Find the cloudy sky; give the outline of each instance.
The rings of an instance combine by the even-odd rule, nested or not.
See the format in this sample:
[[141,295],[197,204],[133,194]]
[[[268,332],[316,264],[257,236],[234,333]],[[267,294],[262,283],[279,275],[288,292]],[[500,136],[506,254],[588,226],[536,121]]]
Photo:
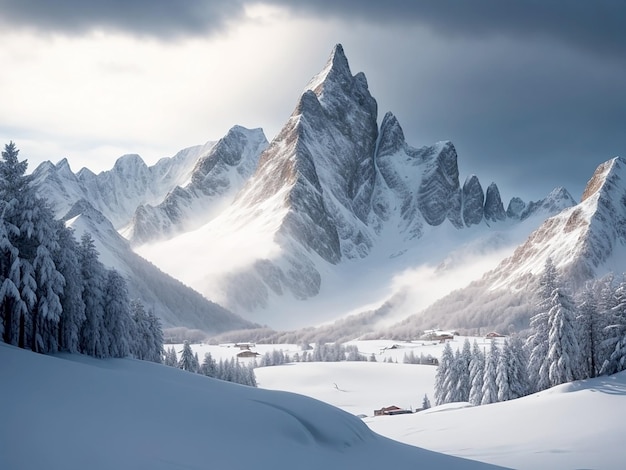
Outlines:
[[79,0],[0,0],[0,142],[15,141],[32,169],[42,161],[67,158],[75,171],[84,166],[96,171],[107,169],[124,153],[138,153],[150,164],[185,147],[221,138],[233,124],[263,128],[270,141],[290,115],[304,86],[323,66],[334,44],[342,42],[353,72],[364,71],[379,106],[379,120],[387,110],[396,114],[411,145],[418,146],[451,139],[458,149],[461,180],[476,173],[485,187],[496,180],[505,201],[517,194],[528,200],[541,198],[555,186],[564,185],[577,200],[597,164],[618,155],[626,157],[626,2],[611,0],[580,1],[533,0],[506,2],[495,0],[439,0],[435,2],[407,0],[263,0],[191,0],[179,3],[168,0],[113,0],[94,2]]

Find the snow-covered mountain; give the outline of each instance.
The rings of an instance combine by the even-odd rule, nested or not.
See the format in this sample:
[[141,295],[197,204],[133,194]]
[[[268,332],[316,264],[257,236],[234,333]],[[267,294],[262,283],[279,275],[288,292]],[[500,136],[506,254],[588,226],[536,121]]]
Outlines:
[[[537,301],[534,295],[538,290],[539,279],[545,267],[546,261],[550,258],[564,281],[575,291],[586,281],[611,273],[622,274],[626,265],[626,159],[616,157],[599,165],[586,186],[580,203],[564,209],[552,217],[547,218],[514,252],[481,278],[464,288],[444,297],[430,307],[392,328],[394,332],[415,330],[434,326],[475,329],[480,328],[496,328],[506,331],[510,324],[515,328],[527,326],[528,320],[535,312]],[[550,198],[541,205],[550,207],[557,202]]]
[[257,326],[214,303],[209,301],[193,290],[160,270],[152,264],[133,252],[127,240],[120,236],[109,220],[86,200],[82,198],[67,213],[64,219],[67,225],[73,228],[78,239],[86,232],[90,233],[100,255],[100,260],[106,267],[117,269],[127,280],[130,298],[138,298],[163,321],[163,328],[179,327],[202,330],[213,334],[240,328],[253,328]]
[[[136,156],[123,156],[111,171],[96,175],[84,169],[73,175],[66,161],[42,164],[33,175],[41,195],[48,197],[59,215],[83,198],[104,215],[132,244],[134,251],[210,299],[254,321],[282,328],[317,324],[353,313],[375,310],[382,305],[403,305],[377,317],[377,323],[398,321],[456,288],[461,288],[493,268],[547,218],[576,203],[565,189],[556,190],[544,200],[528,203],[514,197],[505,209],[498,186],[491,182],[485,191],[477,175],[470,175],[460,184],[456,149],[449,140],[418,148],[408,145],[398,118],[388,112],[378,125],[378,107],[363,73],[352,74],[341,44],[335,46],[324,68],[307,84],[286,124],[269,145],[260,129],[250,130],[237,126],[216,143],[190,148],[149,168]],[[427,289],[417,297],[405,293],[416,286]],[[431,288],[432,279],[445,288]],[[397,303],[398,293],[406,300]]]
[[257,166],[259,155],[267,146],[267,140],[261,129],[249,130],[239,126],[235,126],[207,152],[197,159],[191,172],[189,181],[185,186],[178,185],[169,191],[165,197],[155,206],[148,203],[137,206],[130,224],[121,232],[134,244],[141,244],[152,240],[166,238],[178,233],[191,230],[207,222],[228,204]]
[[[420,263],[440,264],[446,257],[451,245],[440,245],[441,236],[453,238],[454,247],[504,231],[540,212],[542,204],[526,204],[517,198],[506,213],[497,185],[491,183],[485,193],[476,175],[469,177],[464,186],[460,186],[456,149],[450,141],[419,148],[408,146],[397,118],[391,113],[385,114],[379,130],[377,120],[377,103],[370,93],[364,73],[352,74],[342,46],[334,47],[326,66],[307,85],[287,123],[260,157],[258,167],[229,207],[207,224],[167,241],[138,247],[139,253],[209,297],[258,321],[280,326],[304,325],[331,319],[388,295],[391,278]],[[424,255],[423,246],[438,242],[440,246]],[[562,206],[573,204],[571,196],[563,193]],[[177,253],[176,260],[161,255],[168,251]],[[194,262],[204,266],[202,270],[188,268]]]

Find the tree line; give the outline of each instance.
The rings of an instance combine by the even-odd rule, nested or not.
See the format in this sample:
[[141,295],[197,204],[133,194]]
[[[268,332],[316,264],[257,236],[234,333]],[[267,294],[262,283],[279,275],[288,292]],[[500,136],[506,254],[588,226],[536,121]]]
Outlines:
[[244,385],[255,387],[257,386],[256,378],[253,368],[257,366],[254,362],[247,365],[242,364],[233,358],[229,360],[215,360],[209,352],[206,352],[202,363],[200,363],[197,353],[193,352],[189,342],[185,341],[180,352],[180,358],[178,358],[178,354],[173,346],[166,350],[164,360],[164,364],[172,367],[176,367],[189,372],[196,373],[221,380],[237,383]]
[[119,272],[105,268],[101,262],[92,237],[87,232],[77,241],[72,230],[56,219],[46,200],[37,196],[26,173],[27,160],[18,161],[19,149],[11,142],[5,145],[0,162],[0,336],[4,342],[40,353],[54,353],[60,351],[79,353],[101,358],[133,356],[140,359],[162,362],[163,336],[159,319],[151,312],[146,312],[141,302],[129,299],[126,281]]
[[626,369],[626,275],[617,283],[613,274],[588,282],[576,295],[572,294],[558,274],[552,260],[548,258],[540,280],[538,311],[530,320],[530,328],[524,340],[519,334],[506,339],[500,348],[493,339],[488,351],[481,350],[475,340],[473,348],[467,339],[461,350],[454,353],[449,343],[445,346],[436,376],[435,389],[436,404],[464,401],[477,405],[509,400],[547,389],[563,383],[617,373]]

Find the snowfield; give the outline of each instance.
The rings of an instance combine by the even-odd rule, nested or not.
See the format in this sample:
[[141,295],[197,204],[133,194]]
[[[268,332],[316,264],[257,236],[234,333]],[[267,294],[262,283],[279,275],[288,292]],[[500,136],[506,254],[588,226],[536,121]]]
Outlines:
[[[377,357],[378,363],[349,362],[331,363],[302,363],[255,369],[259,387],[297,392],[313,397],[355,414],[367,414],[363,421],[375,432],[398,441],[443,453],[517,469],[535,469],[568,470],[574,469],[623,470],[626,464],[626,451],[622,442],[626,426],[626,371],[615,375],[566,384],[516,400],[476,407],[467,403],[449,404],[412,414],[395,416],[373,416],[374,410],[393,405],[403,408],[420,408],[425,392],[434,404],[433,390],[436,367],[424,365],[381,363],[383,357],[394,357],[400,362],[403,355],[412,349],[418,356],[420,349],[435,355],[442,345],[418,346],[408,343],[397,343],[398,349],[387,349],[393,342],[364,341],[354,342],[362,352],[383,351]],[[452,343],[453,350],[462,347],[464,337],[457,337]],[[488,341],[479,339],[479,345],[484,346]]]
[[[160,365],[129,359],[100,360],[78,355],[43,356],[0,343],[0,362],[2,417],[0,421],[0,469],[22,470],[123,469],[212,469],[221,467],[275,469],[377,469],[384,468],[463,469],[504,467],[518,469],[575,469],[622,470],[626,457],[622,442],[626,420],[626,373],[566,384],[518,400],[477,407],[464,403],[450,404],[411,414],[395,416],[373,416],[374,410],[393,405],[414,410],[421,407],[425,393],[433,402],[434,366],[401,363],[405,353],[438,354],[443,345],[425,342],[353,341],[367,357],[373,352],[378,362],[297,363],[255,369],[260,389],[231,384]],[[193,345],[201,360],[207,351],[217,358],[228,359],[240,352],[234,345]],[[277,349],[292,353],[300,351],[297,345],[255,345],[252,349],[262,353]],[[463,337],[453,340],[453,349],[462,347]]]
[[375,434],[358,418],[321,402],[300,395],[252,388],[219,381],[166,366],[129,359],[96,359],[78,355],[44,356],[0,343],[0,362],[2,417],[0,421],[0,468],[10,470],[84,470],[139,469],[154,470],[231,468],[236,469],[376,469],[392,467],[432,469],[480,469],[493,467],[477,462],[436,453],[396,442]]

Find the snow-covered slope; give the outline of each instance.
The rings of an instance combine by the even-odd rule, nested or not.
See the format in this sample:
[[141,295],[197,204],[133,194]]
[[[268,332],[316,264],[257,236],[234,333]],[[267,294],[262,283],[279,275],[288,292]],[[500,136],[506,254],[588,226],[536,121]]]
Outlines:
[[[579,469],[620,470],[624,467],[624,451],[621,442],[626,420],[626,371],[610,376],[564,384],[521,399],[474,407],[465,402],[444,405],[414,414],[394,416],[373,416],[374,410],[391,405],[414,410],[421,408],[425,394],[433,401],[436,366],[401,363],[405,354],[441,356],[445,344],[418,341],[406,342],[377,340],[352,342],[366,358],[373,354],[378,362],[317,362],[295,363],[254,369],[259,387],[298,393],[323,401],[353,414],[365,414],[364,422],[377,433],[415,446],[516,469],[534,470],[538,469],[563,470]],[[232,358],[240,349],[223,346],[192,345],[202,358],[206,351],[215,357]],[[302,350],[294,344],[258,345],[254,349],[261,353],[273,350],[283,350],[291,355]],[[468,338],[477,341],[480,348],[489,348],[491,340],[482,338]],[[464,337],[456,337],[451,342],[453,350],[462,348]],[[383,362],[389,360],[399,361],[395,363]]]
[[126,278],[131,298],[138,298],[162,320],[164,327],[183,327],[191,329],[199,329],[213,334],[235,329],[255,327],[255,325],[214,303],[207,300],[199,294],[165,273],[133,252],[127,240],[117,233],[110,221],[85,200],[80,200],[68,212],[65,219],[67,225],[73,228],[78,240],[86,232],[90,233],[100,256],[100,260],[106,267],[116,269]]
[[476,407],[468,407],[466,403],[445,405],[412,415],[395,416],[388,419],[369,418],[365,420],[369,427],[377,433],[405,443],[466,458],[474,459],[521,470],[549,469],[554,470],[586,469],[603,470],[621,470],[624,466],[624,453],[622,439],[626,417],[626,372],[614,375],[564,384],[542,392],[515,400]]
[[334,407],[301,395],[250,388],[216,380],[170,367],[128,359],[100,360],[77,355],[44,356],[3,344],[0,348],[0,371],[3,401],[12,405],[4,407],[0,427],[0,468],[13,470],[144,469],[155,470],[221,468],[305,469],[334,468],[376,469],[389,467],[412,468],[417,464],[422,468],[471,469],[495,468],[487,464],[431,452],[389,440],[371,432],[361,420]]
[[[580,203],[565,209],[544,221],[514,252],[476,282],[441,299],[437,303],[398,326],[394,331],[435,326],[461,328],[496,328],[506,331],[510,324],[517,328],[528,326],[528,321],[535,311],[539,278],[549,257],[570,287],[576,289],[589,279],[600,277],[610,272],[621,274],[626,264],[626,180],[626,160],[617,157],[600,165],[588,183]],[[551,210],[561,198],[561,193],[555,191],[552,198],[536,206]]]

